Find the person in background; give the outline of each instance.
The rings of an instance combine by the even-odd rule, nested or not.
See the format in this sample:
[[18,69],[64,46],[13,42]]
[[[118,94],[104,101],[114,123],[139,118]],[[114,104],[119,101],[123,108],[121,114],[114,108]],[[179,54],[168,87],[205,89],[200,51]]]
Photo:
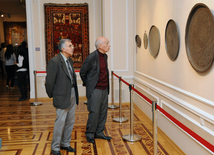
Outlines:
[[13,90],[14,82],[15,71],[15,67],[16,57],[13,50],[13,46],[10,44],[8,45],[7,46],[7,47],[4,58],[5,58],[5,67],[7,74],[6,88],[9,89],[9,83],[11,80],[10,86],[10,90]]
[[108,104],[109,84],[109,74],[107,62],[107,57],[106,52],[108,52],[110,48],[110,44],[107,38],[103,37],[98,37],[95,43],[96,50],[90,54],[89,55],[85,60],[82,66],[80,71],[80,75],[84,85],[86,86],[87,107],[89,112],[85,135],[86,135],[87,140],[90,144],[95,142],[94,138],[98,138],[106,140],[110,140],[112,138],[108,136],[106,136],[103,132],[104,130],[107,117]]
[[4,55],[6,51],[6,48],[5,43],[1,43],[0,57],[0,68],[2,73],[2,77],[4,77],[5,69],[4,60],[5,62],[4,58]]
[[19,45],[17,49],[18,59],[17,58],[18,62],[17,60],[18,63],[14,63],[18,66],[17,72],[16,70],[17,74],[17,84],[19,88],[21,95],[21,96],[18,101],[22,101],[27,100],[27,75],[28,71],[27,73],[27,68],[28,62],[27,55],[23,46],[21,45]]
[[52,141],[51,146],[51,151],[53,155],[61,155],[60,150],[61,149],[67,150],[69,152],[76,152],[76,150],[70,146],[71,137],[71,133],[73,129],[74,125],[75,117],[75,107],[79,102],[79,98],[76,79],[76,75],[73,66],[73,62],[70,57],[73,55],[74,47],[70,39],[61,39],[58,46],[60,53],[51,59],[49,60],[46,72],[47,72],[45,85],[46,91],[49,97],[53,97],[53,104],[56,110],[57,117],[55,121]]
[[[30,78],[29,65],[29,57],[28,53],[27,42],[25,41],[24,40],[21,44],[24,48],[26,54],[27,64],[27,81],[28,79],[27,84],[31,83],[30,82]],[[30,88],[30,85],[29,86]]]

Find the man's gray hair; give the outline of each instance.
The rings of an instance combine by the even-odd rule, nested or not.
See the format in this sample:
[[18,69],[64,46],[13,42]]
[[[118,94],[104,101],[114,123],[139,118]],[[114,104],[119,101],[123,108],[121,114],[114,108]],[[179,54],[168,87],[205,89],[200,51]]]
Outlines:
[[95,45],[96,49],[99,49],[99,45],[102,44],[103,44],[103,43],[102,39],[98,39],[97,41],[96,39]]
[[61,53],[63,47],[64,49],[65,47],[65,42],[71,42],[71,40],[69,39],[62,39],[59,41],[58,48],[60,51]]

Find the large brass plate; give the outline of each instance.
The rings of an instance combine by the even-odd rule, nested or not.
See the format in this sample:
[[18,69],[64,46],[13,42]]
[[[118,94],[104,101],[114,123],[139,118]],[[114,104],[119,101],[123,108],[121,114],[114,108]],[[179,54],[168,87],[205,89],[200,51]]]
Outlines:
[[149,48],[150,54],[154,57],[156,57],[158,55],[160,46],[160,36],[159,31],[157,27],[153,25],[150,29],[149,36]]
[[193,68],[198,72],[204,72],[208,70],[212,64],[213,63],[214,55],[214,20],[213,15],[209,8],[205,5],[200,3],[197,3],[192,9],[189,15],[186,27],[185,42],[186,46],[186,50],[189,61]]
[[167,24],[165,32],[165,40],[166,50],[169,57],[173,62],[177,57],[179,52],[179,36],[177,26],[175,22],[173,21],[175,20],[170,19]]

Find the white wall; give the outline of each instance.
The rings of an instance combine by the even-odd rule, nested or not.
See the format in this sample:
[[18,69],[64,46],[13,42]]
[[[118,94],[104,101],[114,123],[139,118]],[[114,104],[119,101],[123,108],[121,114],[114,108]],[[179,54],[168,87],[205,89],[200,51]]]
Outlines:
[[[114,70],[116,74],[123,76],[123,79],[128,81],[129,83],[133,83],[133,37],[133,1],[127,0],[116,0],[118,1],[110,0],[70,0],[69,3],[88,3],[89,7],[89,34],[90,52],[93,52],[95,50],[94,43],[97,37],[102,35],[106,37],[110,40],[111,45],[111,49],[108,53],[108,59],[109,71]],[[68,1],[62,0],[27,0],[26,2],[27,10],[28,38],[28,43],[30,54],[29,52],[30,60],[30,70],[31,76],[30,80],[31,86],[30,98],[35,98],[34,76],[33,73],[34,70],[46,70],[45,47],[45,34],[44,3],[52,3],[63,4],[68,3]],[[38,98],[47,97],[44,87],[45,74],[39,74],[36,81],[37,85],[37,94]],[[78,77],[79,92],[80,96],[85,96],[85,89],[82,85],[82,82],[79,76]],[[123,85],[123,90],[124,94],[123,99],[124,102],[129,102],[128,87]],[[115,78],[115,90],[116,88],[115,95],[116,93],[115,102],[118,102],[118,79]],[[35,51],[36,46],[40,48],[40,51]],[[121,9],[116,8],[120,4]],[[110,91],[109,100],[112,93]]]
[[[109,70],[114,71],[114,73],[121,77],[126,81],[131,84],[133,84],[133,48],[134,44],[133,39],[134,38],[133,33],[133,1],[129,0],[103,0],[103,35],[109,38],[111,44],[111,48],[108,54],[108,60]],[[129,96],[129,90],[127,85],[123,84],[122,85],[122,91],[124,95],[122,97],[123,102],[128,102],[130,101]],[[119,98],[119,83],[118,78],[113,77],[115,78],[114,83],[114,90],[115,102],[118,102]],[[111,91],[109,96],[111,96],[112,91]]]
[[[214,8],[213,1],[209,0],[193,0],[189,1],[183,0],[149,0],[151,1],[143,0],[135,0],[136,13],[135,17],[136,25],[135,33],[141,37],[143,44],[143,36],[145,31],[149,36],[149,31],[152,25],[154,25],[159,29],[160,35],[160,50],[157,57],[153,58],[149,52],[149,48],[145,49],[143,45],[137,49],[137,52],[134,56],[135,67],[134,68],[134,78],[135,84],[140,91],[148,93],[157,100],[159,105],[169,113],[199,135],[214,145],[214,96],[213,94],[214,90],[213,83],[214,75],[213,64],[211,67],[206,73],[201,74],[196,72],[191,66],[186,55],[185,42],[185,30],[188,17],[193,6],[197,3],[203,3],[209,7],[212,12]],[[182,150],[187,154],[211,154],[204,147],[197,143],[189,136],[179,129],[161,114],[158,114],[158,125]],[[166,53],[165,42],[165,31],[166,25],[170,18],[174,20],[178,26],[180,39],[180,48],[178,57],[175,61],[171,61]],[[135,102],[151,119],[151,106],[140,99],[139,95],[135,95]],[[189,146],[195,149],[189,149]]]
[[[29,47],[29,51],[33,51],[29,53],[31,62],[30,63],[30,69],[31,77],[30,81],[31,85],[30,97],[35,98],[34,76],[33,71],[36,70],[46,70],[45,38],[45,25],[44,8],[44,4],[46,3],[50,3],[63,4],[68,3],[68,2],[69,1],[61,0],[40,0],[36,1],[30,0],[26,2],[27,18],[29,37],[28,36]],[[89,31],[90,37],[89,35],[90,43],[90,52],[94,50],[94,42],[96,38],[97,37],[101,35],[100,20],[100,2],[96,0],[71,0],[69,3],[88,3],[89,19],[90,20],[89,25]],[[38,98],[43,97],[47,97],[44,86],[45,78],[45,74],[38,74],[37,81],[36,80],[37,86],[37,94]],[[83,97],[85,94],[85,88],[81,87],[82,84],[81,81],[78,81],[80,88],[79,88],[82,93]],[[35,48],[36,48],[39,47],[40,51],[36,51]],[[79,76],[78,79],[80,80]]]

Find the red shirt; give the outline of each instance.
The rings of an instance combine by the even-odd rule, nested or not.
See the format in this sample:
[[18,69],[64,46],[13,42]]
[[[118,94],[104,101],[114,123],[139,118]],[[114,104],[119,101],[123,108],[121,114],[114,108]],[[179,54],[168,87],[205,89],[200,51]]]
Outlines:
[[104,56],[105,55],[100,52],[98,52],[99,54],[100,68],[99,75],[99,79],[95,88],[97,89],[101,89],[103,90],[107,88],[108,84],[107,72],[107,68]]

